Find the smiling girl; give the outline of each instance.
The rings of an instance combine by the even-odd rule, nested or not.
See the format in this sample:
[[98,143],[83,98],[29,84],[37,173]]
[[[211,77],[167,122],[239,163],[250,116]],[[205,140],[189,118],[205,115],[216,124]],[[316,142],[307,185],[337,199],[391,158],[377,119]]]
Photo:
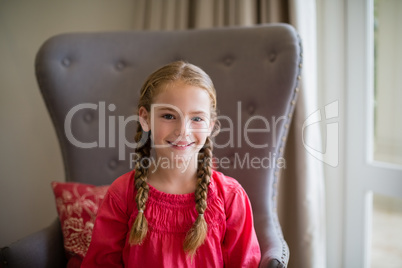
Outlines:
[[[138,108],[138,113],[140,120],[135,138],[138,145],[136,152],[138,158],[135,169],[121,176],[111,185],[97,216],[89,249],[81,267],[257,267],[260,261],[260,249],[253,225],[252,211],[248,197],[244,190],[236,180],[212,169],[212,145],[211,136],[215,135],[219,129],[216,119],[216,93],[212,82],[208,75],[198,67],[188,63],[177,61],[162,67],[149,76],[142,88]],[[159,166],[154,164],[163,162],[169,165]]]

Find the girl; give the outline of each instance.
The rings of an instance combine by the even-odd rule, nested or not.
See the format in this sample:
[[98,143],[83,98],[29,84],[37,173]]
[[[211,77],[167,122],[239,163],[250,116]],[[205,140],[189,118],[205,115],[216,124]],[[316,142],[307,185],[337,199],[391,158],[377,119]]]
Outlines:
[[138,111],[140,120],[135,138],[138,145],[136,150],[137,158],[135,169],[119,177],[111,186],[98,213],[90,246],[82,266],[83,267],[257,267],[260,260],[260,249],[253,225],[252,210],[246,193],[237,181],[212,169],[212,145],[211,136],[217,132],[216,115],[216,94],[212,81],[204,71],[194,65],[180,61],[166,65],[151,74],[141,89]]

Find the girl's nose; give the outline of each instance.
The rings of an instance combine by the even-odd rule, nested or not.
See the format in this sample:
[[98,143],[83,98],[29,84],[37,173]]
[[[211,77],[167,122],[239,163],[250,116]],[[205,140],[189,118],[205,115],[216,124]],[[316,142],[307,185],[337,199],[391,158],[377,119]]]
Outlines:
[[175,135],[185,137],[189,135],[191,131],[190,132],[190,127],[189,120],[180,120],[180,122],[177,127],[175,131]]

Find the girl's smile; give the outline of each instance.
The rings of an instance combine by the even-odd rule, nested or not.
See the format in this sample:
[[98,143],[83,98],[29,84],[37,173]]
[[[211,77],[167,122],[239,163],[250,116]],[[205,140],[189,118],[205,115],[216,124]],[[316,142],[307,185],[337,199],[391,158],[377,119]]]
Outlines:
[[173,148],[179,150],[184,150],[193,145],[194,144],[196,143],[192,142],[191,143],[185,142],[176,142],[166,141],[171,145],[172,145]]

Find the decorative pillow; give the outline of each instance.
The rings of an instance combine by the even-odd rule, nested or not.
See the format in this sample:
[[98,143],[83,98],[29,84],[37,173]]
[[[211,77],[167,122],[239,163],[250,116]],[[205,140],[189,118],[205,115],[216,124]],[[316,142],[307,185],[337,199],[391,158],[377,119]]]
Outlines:
[[61,224],[61,228],[63,233],[64,245],[69,261],[68,267],[71,267],[70,262],[80,263],[84,257],[88,249],[90,242],[96,215],[99,207],[104,198],[109,186],[96,186],[78,183],[68,183],[52,182],[52,186],[56,202],[57,210]]

